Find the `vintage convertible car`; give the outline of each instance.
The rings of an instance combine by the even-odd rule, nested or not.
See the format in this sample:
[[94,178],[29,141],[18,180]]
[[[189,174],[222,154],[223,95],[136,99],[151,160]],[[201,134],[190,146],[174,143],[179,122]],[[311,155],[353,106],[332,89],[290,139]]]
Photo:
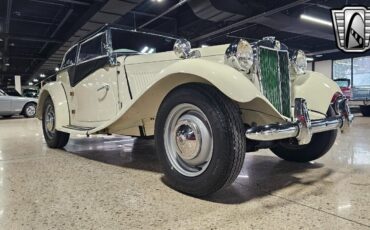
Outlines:
[[6,93],[5,92],[5,91],[0,89],[0,116],[7,118],[11,117],[14,115],[22,115],[28,118],[30,118],[34,117],[36,113],[37,99],[25,97],[17,96],[13,96]]
[[169,184],[176,189],[195,196],[203,196],[214,192],[232,183],[238,175],[243,164],[245,152],[255,151],[261,148],[269,148],[278,156],[288,161],[305,162],[314,160],[325,154],[332,146],[335,141],[338,127],[343,131],[350,126],[352,119],[347,102],[336,83],[319,73],[306,70],[306,58],[303,51],[289,52],[287,47],[271,36],[252,43],[240,38],[231,44],[213,46],[191,50],[190,43],[186,40],[168,36],[107,25],[95,33],[83,39],[69,49],[65,55],[56,81],[45,85],[40,93],[37,117],[42,120],[43,130],[47,145],[52,148],[62,148],[68,142],[69,134],[115,134],[137,136],[149,136],[154,135],[157,152]]

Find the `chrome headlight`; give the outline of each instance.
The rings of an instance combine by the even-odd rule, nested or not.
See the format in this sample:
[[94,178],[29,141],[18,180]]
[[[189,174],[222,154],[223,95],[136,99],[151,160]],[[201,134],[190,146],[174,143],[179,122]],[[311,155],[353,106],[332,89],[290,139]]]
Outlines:
[[292,58],[292,62],[293,68],[297,75],[298,74],[304,74],[307,68],[307,59],[305,54],[304,51],[300,50],[296,50],[298,51],[295,51]]
[[240,39],[240,40],[230,44],[230,45],[227,49],[225,55],[225,63],[241,71],[249,71],[253,64],[253,49],[251,45],[245,40],[244,39]]

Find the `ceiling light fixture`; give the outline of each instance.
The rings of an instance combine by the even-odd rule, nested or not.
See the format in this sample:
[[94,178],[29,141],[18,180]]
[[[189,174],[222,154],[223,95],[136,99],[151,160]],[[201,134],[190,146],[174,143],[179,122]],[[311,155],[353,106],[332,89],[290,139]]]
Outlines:
[[145,46],[141,51],[141,53],[146,53],[149,49],[149,47]]
[[55,67],[55,71],[58,72],[60,70],[59,67]]
[[5,66],[10,66],[10,63],[5,63]]
[[39,80],[35,78],[34,80],[33,78],[33,82],[39,82]]
[[306,57],[306,59],[308,62],[312,62],[314,59],[311,57]]
[[154,48],[150,48],[148,52],[146,53],[154,53],[155,49]]
[[33,85],[33,82],[29,82],[28,85],[31,86]]
[[301,14],[300,17],[301,19],[312,22],[319,24],[320,24],[332,27],[332,23],[329,21],[328,21],[318,18],[304,14]]
[[46,77],[45,76],[45,74],[41,73],[40,76],[42,78]]
[[316,57],[319,58],[323,56],[322,54],[317,54]]

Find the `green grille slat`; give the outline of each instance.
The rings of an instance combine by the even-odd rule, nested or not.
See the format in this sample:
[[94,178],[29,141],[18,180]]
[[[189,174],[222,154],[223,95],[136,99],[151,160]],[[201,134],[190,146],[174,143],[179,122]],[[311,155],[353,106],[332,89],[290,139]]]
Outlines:
[[288,52],[284,51],[279,51],[262,47],[259,47],[259,58],[261,81],[262,89],[265,96],[279,112],[285,116],[290,117],[291,113],[290,108],[290,84],[289,65],[289,61]]
[[274,50],[260,48],[259,56],[260,64],[260,68],[262,77],[261,81],[263,92],[266,97],[279,112],[281,112],[281,103],[279,75],[279,66],[277,52]]
[[291,115],[291,105],[290,98],[291,100],[290,89],[290,84],[289,65],[289,61],[288,52],[279,51],[279,56],[280,76],[281,95],[282,107],[282,114],[288,117],[292,116]]

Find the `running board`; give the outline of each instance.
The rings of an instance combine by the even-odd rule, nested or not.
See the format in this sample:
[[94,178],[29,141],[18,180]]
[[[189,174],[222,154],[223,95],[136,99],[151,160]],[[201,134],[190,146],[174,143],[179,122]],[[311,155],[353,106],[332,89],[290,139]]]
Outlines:
[[67,125],[69,126],[63,126],[63,128],[64,128],[80,131],[88,131],[96,128],[94,127],[86,127],[71,125]]

